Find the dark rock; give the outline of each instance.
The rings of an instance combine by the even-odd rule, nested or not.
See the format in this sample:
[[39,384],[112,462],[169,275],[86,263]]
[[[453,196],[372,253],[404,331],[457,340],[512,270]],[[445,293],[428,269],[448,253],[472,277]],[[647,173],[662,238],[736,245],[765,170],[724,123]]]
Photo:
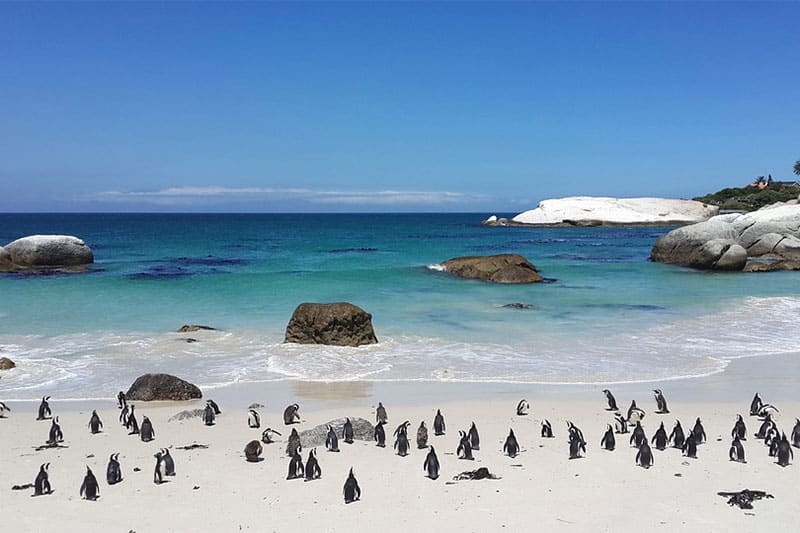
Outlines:
[[378,342],[372,326],[371,315],[355,305],[344,302],[337,303],[303,303],[296,308],[287,326],[284,342],[304,344],[317,344],[347,346],[358,346],[366,344],[374,344]]
[[202,393],[198,387],[177,377],[167,374],[148,374],[138,377],[126,393],[126,397],[128,401],[143,401],[166,400],[178,401],[202,398]]
[[515,303],[511,303],[503,305],[502,307],[504,308],[522,310],[529,310],[534,308],[535,307],[531,304],[516,302]]
[[62,267],[64,272],[80,271],[79,267],[93,263],[93,252],[81,239],[72,236],[58,235],[34,235],[15,240],[4,247],[0,247],[0,272],[23,272]]
[[[329,425],[332,426],[339,437],[340,441],[342,440],[342,430],[347,418],[339,418],[305,431],[299,432],[302,446],[306,448],[325,445]],[[374,437],[374,427],[372,423],[365,419],[357,417],[349,417],[353,427],[354,437],[356,440],[373,441]]]
[[4,357],[0,357],[0,370],[8,370],[16,367],[16,365],[11,359]]
[[522,256],[517,254],[500,254],[488,256],[471,256],[454,258],[443,262],[442,266],[445,272],[462,278],[477,279],[498,283],[513,284],[534,283],[543,281],[534,265]]
[[202,325],[183,325],[176,331],[179,333],[196,332],[202,330],[216,331],[216,328],[208,326]]
[[185,410],[177,413],[168,419],[168,422],[179,421],[185,420],[193,418],[198,418],[203,416],[205,409],[199,409]]

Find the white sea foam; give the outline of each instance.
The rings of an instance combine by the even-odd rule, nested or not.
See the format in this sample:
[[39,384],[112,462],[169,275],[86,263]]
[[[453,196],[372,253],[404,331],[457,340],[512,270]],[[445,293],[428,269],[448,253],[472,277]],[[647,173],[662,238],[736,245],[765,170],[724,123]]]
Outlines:
[[426,267],[430,270],[436,271],[439,272],[443,272],[446,270],[444,266],[440,264],[430,264]]

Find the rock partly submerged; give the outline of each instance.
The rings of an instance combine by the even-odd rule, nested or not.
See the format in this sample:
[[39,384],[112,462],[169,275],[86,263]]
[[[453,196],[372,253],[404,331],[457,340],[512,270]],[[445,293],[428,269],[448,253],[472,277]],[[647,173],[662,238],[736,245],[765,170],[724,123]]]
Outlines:
[[371,315],[358,306],[345,302],[335,303],[302,303],[295,310],[286,328],[284,343],[333,345],[342,346],[358,346],[378,343],[371,321]]
[[136,379],[129,389],[126,394],[126,399],[133,401],[162,401],[166,400],[177,401],[181,401],[202,398],[202,391],[195,385],[175,376],[168,374],[146,374]]
[[486,256],[469,256],[452,258],[437,265],[437,269],[456,276],[469,279],[475,279],[506,284],[521,284],[542,282],[543,278],[538,272],[535,266],[522,256],[517,254],[501,254]]
[[216,328],[208,326],[202,325],[183,325],[176,331],[179,333],[195,332],[203,330],[204,331],[216,331]]
[[719,207],[691,200],[655,198],[620,198],[577,196],[545,200],[539,203],[538,207],[519,214],[510,220],[493,216],[484,221],[484,225],[495,226],[522,225],[557,226],[645,225],[681,225],[699,222],[718,214]]
[[658,239],[651,252],[651,260],[658,262],[677,264],[699,269],[759,272],[778,270],[798,270],[800,266],[800,205],[789,203],[771,205],[750,213],[720,215],[703,222],[675,229]]
[[67,272],[76,272],[85,270],[85,266],[93,263],[94,259],[92,249],[85,244],[83,240],[73,236],[59,235],[34,235],[18,239],[0,248],[0,272],[35,272],[46,270],[58,269]]
[[0,370],[9,370],[16,367],[16,364],[10,359],[6,357],[0,357]]

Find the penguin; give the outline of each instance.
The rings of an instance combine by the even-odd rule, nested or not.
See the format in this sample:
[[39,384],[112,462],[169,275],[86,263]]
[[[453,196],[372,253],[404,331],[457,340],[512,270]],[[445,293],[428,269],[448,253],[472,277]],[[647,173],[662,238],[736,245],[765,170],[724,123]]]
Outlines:
[[46,463],[41,465],[34,483],[34,496],[39,496],[52,493],[53,492],[49,481],[49,469],[50,463]]
[[218,415],[222,414],[222,412],[218,404],[213,400],[209,399],[208,401],[207,399],[207,405],[210,405],[213,410],[214,414],[214,415]]
[[750,416],[757,416],[761,409],[763,403],[759,395],[759,393],[755,393],[752,401],[750,407]]
[[381,421],[378,421],[375,427],[373,437],[376,442],[378,447],[385,447],[385,432],[384,428],[385,422]]
[[635,427],[630,438],[630,444],[637,448],[641,447],[643,443],[647,443],[647,438],[643,429],[640,422],[637,422]]
[[758,431],[754,436],[758,439],[765,439],[768,433],[775,425],[770,415],[765,417]]
[[627,419],[620,414],[615,414],[615,432],[619,434],[628,434],[628,428]]
[[87,500],[94,501],[98,498],[100,493],[98,481],[89,467],[87,465],[87,471],[80,489],[80,496],[84,497]]
[[164,448],[162,451],[164,467],[164,474],[167,476],[176,476],[174,461],[168,449]]
[[283,436],[279,432],[270,428],[266,428],[262,433],[261,441],[265,444],[270,444],[274,442],[273,435]]
[[328,426],[328,431],[325,444],[327,451],[332,452],[339,452],[338,443],[338,439],[336,434],[332,426]]
[[527,400],[523,399],[517,404],[516,412],[517,416],[524,416],[528,415],[530,409],[530,405]]
[[434,431],[434,436],[440,436],[445,434],[446,427],[444,418],[440,410],[438,408],[435,416],[433,425]]
[[394,445],[394,449],[396,449],[399,456],[403,457],[407,456],[410,447],[407,435],[407,428],[410,423],[407,420],[405,423],[400,425],[395,432],[396,438]]
[[766,442],[769,447],[768,455],[771,457],[776,457],[778,452],[779,447],[781,442],[781,437],[775,429],[775,433],[770,435]]
[[49,433],[49,437],[46,443],[51,446],[56,446],[59,442],[63,442],[63,433],[60,426],[59,421],[59,417],[57,416],[52,419],[51,426]]
[[459,431],[460,441],[456,452],[459,459],[474,460],[468,434],[463,431]]
[[416,441],[418,449],[423,449],[428,447],[428,430],[426,426],[424,421],[422,421],[417,431]]
[[654,460],[652,451],[647,442],[646,439],[642,444],[637,453],[635,460],[638,465],[644,468],[648,468],[654,465]]
[[163,478],[165,474],[165,465],[163,459],[163,453],[164,452],[160,451],[153,455],[156,459],[156,462],[154,470],[154,483],[159,485],[163,482]]
[[468,433],[469,435],[470,443],[473,450],[480,450],[480,438],[475,423],[473,421]]
[[629,424],[634,424],[640,421],[645,417],[645,413],[642,409],[637,407],[635,400],[633,400],[628,410],[627,416],[627,420]]
[[763,417],[770,415],[774,415],[780,413],[779,409],[773,405],[769,404],[764,404],[761,408],[759,412],[758,416]]
[[119,391],[117,396],[118,406],[119,409],[123,409],[127,402],[125,393],[123,391]]
[[283,415],[285,425],[289,425],[300,422],[300,415],[298,414],[299,406],[297,403],[287,406]]
[[746,463],[745,456],[745,452],[742,444],[738,435],[735,434],[729,450],[729,457],[731,461]]
[[135,416],[135,406],[131,404],[130,409],[128,416],[126,420],[126,428],[129,429],[129,435],[139,434],[140,431],[138,422]]
[[287,444],[286,451],[287,456],[291,457],[300,452],[302,447],[299,434],[298,434],[297,430],[293,428],[290,435],[289,435]]
[[257,440],[252,440],[244,447],[244,452],[247,462],[257,462],[262,461],[260,457],[262,453],[263,449],[261,443]]
[[155,436],[154,429],[152,423],[148,417],[144,415],[143,419],[140,432],[140,437],[143,442],[148,442],[153,440]]
[[575,425],[571,421],[567,421],[568,429],[570,436],[576,435],[585,448],[586,443],[581,430]]
[[96,434],[100,432],[103,424],[96,411],[97,410],[93,410],[92,415],[88,424],[88,428],[89,427],[92,434]]
[[687,436],[683,446],[683,455],[692,458],[697,458],[697,443],[696,438],[694,432],[689,432],[688,436]]
[[353,468],[351,466],[348,476],[344,485],[343,490],[345,505],[359,500],[361,495],[361,490],[355,477],[353,472]]
[[11,408],[6,405],[5,403],[0,401],[0,418],[6,418],[5,411],[11,412]]
[[304,475],[304,467],[301,456],[298,449],[295,453],[291,458],[289,464],[288,471],[287,480],[302,478]]
[[607,429],[602,438],[600,443],[603,448],[609,451],[613,451],[615,448],[615,441],[614,432],[611,425],[607,423]]
[[376,410],[376,423],[384,422],[384,424],[388,422],[388,418],[387,413],[385,408],[380,401]]
[[115,453],[110,455],[108,464],[107,469],[107,483],[110,485],[114,485],[122,481],[123,477],[122,476],[121,466],[119,462],[119,453]]
[[344,442],[349,444],[353,444],[354,440],[354,433],[352,423],[348,417],[345,422],[342,429],[342,438]]
[[795,447],[800,448],[800,418],[797,418],[793,429],[791,438],[792,440],[792,445]]
[[253,409],[249,409],[248,418],[248,427],[254,429],[260,429],[260,416],[257,411]]
[[659,450],[663,450],[667,447],[669,439],[665,429],[663,420],[655,433],[651,441],[655,446]]
[[506,439],[504,444],[503,451],[505,453],[510,457],[516,457],[520,450],[520,448],[512,427]]
[[731,433],[732,438],[736,437],[740,440],[746,440],[746,427],[743,418],[740,414],[737,414],[737,419]]
[[673,443],[673,448],[683,449],[685,442],[685,435],[683,429],[679,420],[676,420],[676,422],[671,433],[669,437],[669,441]]
[[546,418],[541,424],[541,438],[553,438],[552,424]]
[[127,428],[127,421],[129,414],[130,410],[128,405],[129,404],[125,403],[120,413],[119,420],[120,423]]
[[423,466],[423,470],[427,470],[427,477],[435,481],[439,476],[439,471],[440,467],[437,455],[436,455],[434,447],[430,445],[430,449],[425,459]]
[[780,466],[785,467],[789,465],[791,460],[793,460],[793,452],[789,442],[784,432],[778,445],[777,456],[778,459],[777,462]]
[[707,440],[705,431],[701,421],[699,417],[698,417],[695,424],[694,428],[692,432],[698,445],[703,443]]
[[606,395],[608,406],[606,410],[611,411],[618,411],[618,407],[614,396],[609,389],[604,389],[602,392]]
[[203,413],[203,421],[206,426],[211,426],[215,424],[215,411],[208,400]]
[[665,414],[669,413],[666,401],[661,390],[656,388],[654,391],[655,397],[657,404],[657,409],[656,414]]
[[43,396],[42,400],[38,409],[38,413],[37,420],[43,420],[51,418],[52,413],[50,408],[49,403],[50,396]]
[[309,452],[307,461],[305,467],[304,471],[305,477],[305,481],[310,481],[321,478],[321,468],[316,457],[316,448],[312,448]]
[[586,453],[585,443],[576,432],[570,432],[569,441],[569,459],[574,459],[582,457],[581,452]]

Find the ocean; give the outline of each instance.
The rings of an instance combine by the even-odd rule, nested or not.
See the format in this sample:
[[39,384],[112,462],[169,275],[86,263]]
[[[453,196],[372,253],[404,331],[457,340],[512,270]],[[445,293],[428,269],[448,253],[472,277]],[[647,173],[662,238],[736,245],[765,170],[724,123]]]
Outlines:
[[[17,369],[0,374],[0,399],[33,399],[46,394],[68,399],[111,398],[144,372],[167,372],[181,376],[204,389],[278,380],[496,382],[544,384],[645,382],[707,375],[724,370],[730,359],[796,352],[800,341],[800,330],[794,326],[800,307],[800,273],[738,274],[701,272],[648,261],[650,248],[667,227],[525,228],[492,228],[479,225],[484,214],[0,214],[0,245],[33,233],[76,234],[94,249],[95,263],[87,274],[0,275],[0,354],[17,362]],[[349,301],[372,313],[379,345],[355,348],[282,344],[285,326],[298,303]],[[454,256],[520,252],[536,265],[548,282],[517,287],[457,279],[436,270],[439,263]],[[183,324],[205,324],[219,330],[179,335],[174,331]],[[524,310],[506,306],[515,303],[526,304]],[[199,342],[183,342],[188,335]]]

